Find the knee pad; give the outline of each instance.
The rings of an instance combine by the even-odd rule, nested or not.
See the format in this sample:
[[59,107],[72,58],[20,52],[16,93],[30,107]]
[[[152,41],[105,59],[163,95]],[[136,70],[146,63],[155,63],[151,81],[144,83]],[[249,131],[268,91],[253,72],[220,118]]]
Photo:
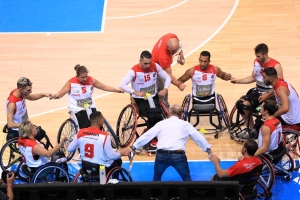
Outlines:
[[238,100],[236,103],[236,106],[238,110],[241,114],[244,114],[243,110],[251,110],[251,107],[250,106],[244,105],[242,100]]

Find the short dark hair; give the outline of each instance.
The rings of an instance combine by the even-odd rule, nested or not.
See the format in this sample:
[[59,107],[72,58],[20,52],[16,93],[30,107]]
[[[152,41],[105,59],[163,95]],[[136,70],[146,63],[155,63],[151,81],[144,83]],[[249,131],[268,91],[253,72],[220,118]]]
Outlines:
[[208,60],[210,60],[211,55],[210,52],[206,51],[202,51],[200,54],[200,56],[208,56]]
[[277,112],[279,108],[277,102],[273,100],[266,100],[265,102],[264,100],[263,109],[268,111],[269,115],[274,115],[275,113],[276,112]]
[[146,58],[147,59],[151,59],[152,57],[151,53],[150,52],[145,50],[145,51],[142,52],[140,56],[140,59]]
[[90,115],[90,120],[91,124],[94,123],[99,120],[103,118],[103,116],[101,112],[99,111],[94,111],[96,112],[92,112]]
[[258,148],[258,146],[257,142],[253,139],[249,139],[245,141],[244,144],[244,148],[246,148],[247,152],[249,155],[254,156],[254,155]]
[[277,72],[275,68],[273,67],[268,67],[270,68],[265,68],[263,71],[267,76],[272,77],[277,77]]
[[264,54],[268,53],[268,46],[266,44],[262,43],[260,44],[259,44],[254,48],[255,52],[255,53],[259,53]]
[[23,89],[27,87],[27,86],[31,86],[32,84],[32,83],[29,79],[25,77],[22,77],[18,79],[17,84],[17,88],[22,88]]

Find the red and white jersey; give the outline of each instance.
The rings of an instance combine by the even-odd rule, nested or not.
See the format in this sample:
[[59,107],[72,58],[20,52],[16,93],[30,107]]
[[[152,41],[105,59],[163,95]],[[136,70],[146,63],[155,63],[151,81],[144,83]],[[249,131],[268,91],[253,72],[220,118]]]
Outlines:
[[216,74],[216,70],[215,66],[209,64],[207,68],[208,69],[202,70],[200,66],[201,65],[198,65],[194,66],[194,73],[192,79],[192,90],[193,96],[200,97],[210,96],[210,95],[214,94],[215,90],[215,80],[217,75]]
[[281,100],[278,96],[276,92],[280,86],[287,88],[289,91],[289,96],[288,96],[290,104],[290,107],[288,112],[282,115],[281,116],[284,121],[288,124],[293,125],[299,123],[300,123],[300,102],[299,97],[297,93],[293,87],[287,82],[282,79],[279,78],[274,88],[274,92],[276,100],[279,103],[277,104],[281,104]]
[[76,113],[82,110],[84,110],[84,104],[87,103],[92,108],[96,108],[96,106],[92,98],[93,88],[94,90],[94,85],[93,78],[89,76],[88,75],[86,82],[84,83],[79,82],[78,78],[76,77],[73,78],[69,80],[70,88],[70,90],[68,94],[68,108],[71,112]]
[[[15,105],[15,109],[13,118],[13,122],[20,124],[23,122],[27,121],[28,117],[26,104],[25,97],[20,97],[22,98],[17,97],[13,94],[16,89],[14,89],[10,94],[6,102],[6,113],[8,110],[8,104],[10,103],[14,103]],[[14,130],[18,130],[18,128],[11,128]]]
[[[141,68],[139,64],[135,65],[132,69],[134,71],[135,75],[135,76],[131,83],[132,87],[135,91],[148,93],[152,94],[152,97],[156,95],[157,91],[156,82],[158,74],[157,65],[156,67],[157,64],[153,62],[151,62],[150,66],[147,71],[145,71]],[[142,98],[144,97],[137,96],[134,94],[132,94],[132,97],[137,98]]]
[[270,139],[270,144],[268,150],[268,152],[272,151],[278,148],[278,146],[282,140],[282,126],[280,122],[277,118],[274,118],[266,120],[260,129],[258,137],[258,147],[260,148],[262,145],[262,134],[261,130],[263,126],[268,126],[270,129],[271,138]]
[[18,147],[19,149],[23,159],[24,159],[24,164],[25,162],[27,166],[32,167],[38,167],[51,161],[46,157],[42,156],[38,156],[38,159],[35,159],[34,156],[33,149],[35,145],[41,145],[43,148],[43,145],[36,140],[34,139],[22,138],[18,138]]
[[265,68],[269,68],[272,67],[274,68],[277,64],[281,64],[279,62],[271,58],[270,59],[267,63],[264,64],[260,62],[256,59],[255,58],[254,65],[254,75],[256,80],[256,84],[259,90],[263,92],[269,91],[272,87],[271,85],[269,86],[265,85],[263,79],[262,73]]
[[108,167],[112,164],[113,160],[120,158],[120,154],[114,151],[111,146],[111,142],[109,134],[106,132],[104,132],[97,128],[93,127],[88,127],[90,128],[86,128],[80,129],[78,133],[68,147],[68,151],[72,152],[76,150],[78,146],[80,150],[81,159],[88,162],[92,163],[106,165],[104,166]]

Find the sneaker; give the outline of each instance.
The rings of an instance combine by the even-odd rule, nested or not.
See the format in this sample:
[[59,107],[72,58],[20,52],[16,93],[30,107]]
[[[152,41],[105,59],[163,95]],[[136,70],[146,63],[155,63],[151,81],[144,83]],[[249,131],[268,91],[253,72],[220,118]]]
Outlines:
[[242,131],[236,134],[236,137],[240,139],[249,139],[250,138],[248,133],[247,129],[243,129]]

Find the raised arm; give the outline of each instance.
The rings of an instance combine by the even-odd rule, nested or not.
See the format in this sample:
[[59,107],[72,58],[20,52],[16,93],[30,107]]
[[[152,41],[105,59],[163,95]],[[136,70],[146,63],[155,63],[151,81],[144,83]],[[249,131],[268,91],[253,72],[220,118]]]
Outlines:
[[248,84],[252,83],[256,81],[254,74],[254,70],[253,70],[251,75],[241,79],[235,79],[233,76],[231,79],[231,83],[238,84]]
[[52,156],[55,153],[59,150],[67,139],[66,137],[62,139],[60,143],[53,148],[49,150],[47,150],[38,144],[35,145],[33,149],[33,153],[37,155],[48,157]]
[[232,77],[231,74],[229,74],[225,72],[222,71],[221,68],[220,68],[216,66],[215,66],[217,73],[217,77],[218,77],[226,81],[231,80]]
[[53,95],[53,98],[56,99],[62,98],[64,95],[70,91],[70,85],[69,81],[68,81],[59,92]]
[[93,79],[94,83],[94,87],[98,89],[99,89],[110,92],[122,93],[124,91],[121,89],[115,88],[111,86],[106,85],[95,79]]
[[182,82],[183,83],[190,79],[191,78],[192,78],[194,70],[193,66],[192,68],[187,69],[185,73],[179,78],[178,77],[178,81]]

